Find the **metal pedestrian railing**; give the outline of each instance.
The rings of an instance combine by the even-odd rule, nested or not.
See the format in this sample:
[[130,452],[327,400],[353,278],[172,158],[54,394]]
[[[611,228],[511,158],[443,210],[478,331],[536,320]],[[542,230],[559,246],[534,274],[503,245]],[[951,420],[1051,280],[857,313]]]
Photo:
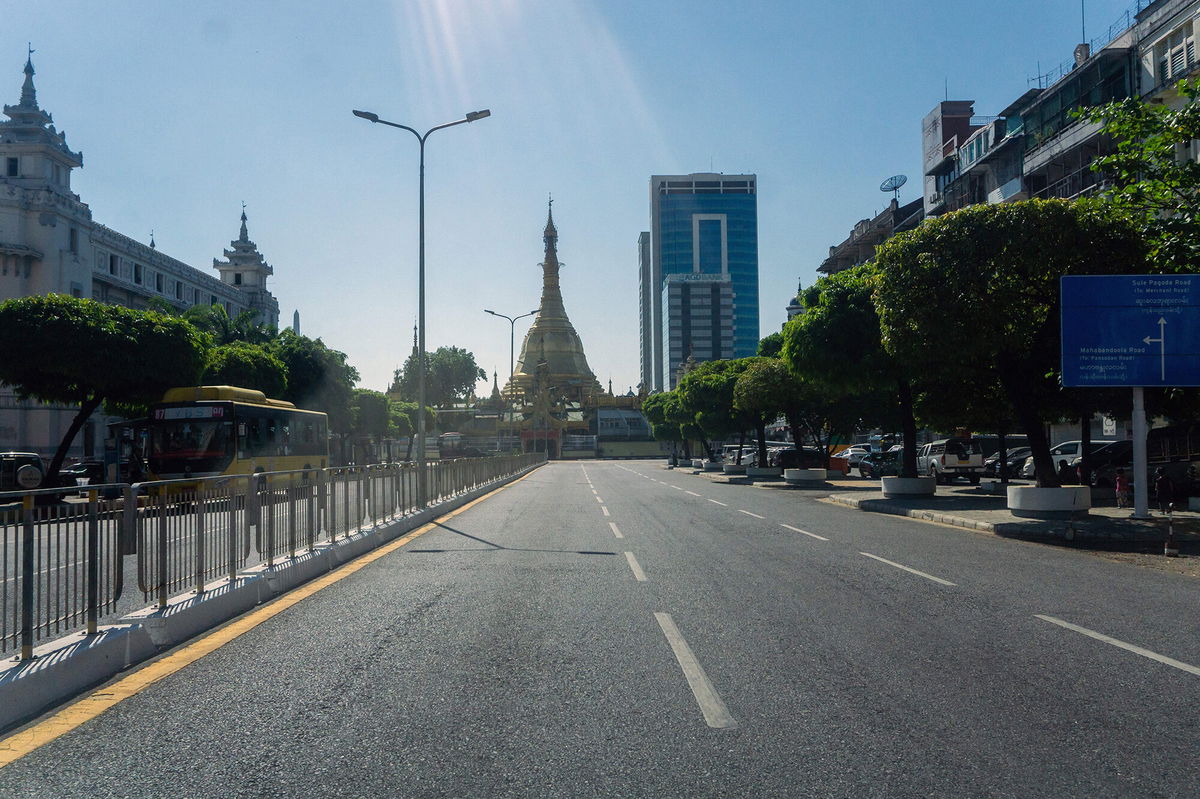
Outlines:
[[[83,628],[94,634],[99,618],[113,611],[122,591],[122,553],[135,557],[138,586],[145,599],[165,608],[172,597],[191,591],[201,595],[213,580],[237,581],[242,570],[262,564],[269,568],[356,533],[367,531],[422,510],[415,463],[397,463],[86,487],[0,493],[0,652],[20,647],[20,659],[31,659],[35,641]],[[427,504],[436,504],[546,461],[544,454],[532,454],[432,462],[427,465]]]
[[[79,489],[43,489],[21,492],[0,492],[0,652],[19,647],[21,660],[32,658],[35,641],[85,627],[89,633],[95,633],[99,617],[113,609],[122,592],[121,552],[124,523],[120,501],[100,498],[104,495],[128,488],[120,485],[87,486],[81,499]],[[70,494],[74,501],[61,501]]]

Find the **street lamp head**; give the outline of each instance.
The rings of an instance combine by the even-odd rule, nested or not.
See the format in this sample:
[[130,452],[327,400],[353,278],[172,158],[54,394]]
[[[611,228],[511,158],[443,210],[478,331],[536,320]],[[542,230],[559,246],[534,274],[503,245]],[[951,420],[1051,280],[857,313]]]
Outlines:
[[357,117],[359,117],[375,123],[379,121],[378,115],[372,112],[359,110],[353,110],[353,114]]
[[484,110],[475,111],[467,113],[466,118],[466,122],[473,122],[490,116],[490,109],[482,109]]
[[492,310],[488,309],[484,309],[484,312],[493,315],[498,315],[497,313]]
[[539,309],[535,309],[531,311],[530,310],[529,315],[533,315],[538,313],[541,310]]

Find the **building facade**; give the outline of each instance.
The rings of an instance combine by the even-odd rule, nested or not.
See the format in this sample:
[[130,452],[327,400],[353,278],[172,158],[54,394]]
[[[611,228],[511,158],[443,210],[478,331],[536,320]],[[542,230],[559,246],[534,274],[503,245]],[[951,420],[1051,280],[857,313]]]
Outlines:
[[[752,356],[757,350],[759,333],[757,218],[757,180],[754,174],[728,175],[713,173],[696,173],[687,175],[654,175],[650,182],[649,269],[643,256],[641,264],[641,294],[651,300],[642,302],[641,337],[652,345],[642,347],[642,375],[650,378],[649,391],[671,390],[678,367],[686,359],[707,360],[716,352],[729,352],[728,358]],[[728,282],[731,324],[712,322],[721,315],[718,306],[715,317],[696,304],[713,297],[711,286]],[[708,276],[688,278],[708,285],[709,294],[687,290],[687,303],[683,303],[685,280],[668,281],[672,275]],[[709,357],[692,348],[702,344]],[[677,302],[670,301],[673,289]],[[693,323],[692,308],[698,311]]]
[[[240,235],[225,252],[226,262],[213,261],[219,278],[159,252],[152,241],[146,245],[94,221],[91,210],[71,188],[72,171],[83,166],[83,153],[69,149],[65,134],[56,129],[51,115],[38,106],[31,58],[26,61],[19,103],[2,107],[7,120],[0,121],[0,301],[19,297],[60,293],[144,310],[156,299],[182,310],[195,305],[219,304],[233,317],[247,310],[256,313],[258,322],[274,328],[278,323],[278,303],[266,288],[265,278],[273,272],[248,237],[244,209]],[[0,450],[23,450],[48,455],[55,451],[76,410],[20,400],[11,389],[0,385]],[[95,454],[107,420],[97,414],[71,448],[72,457]]]

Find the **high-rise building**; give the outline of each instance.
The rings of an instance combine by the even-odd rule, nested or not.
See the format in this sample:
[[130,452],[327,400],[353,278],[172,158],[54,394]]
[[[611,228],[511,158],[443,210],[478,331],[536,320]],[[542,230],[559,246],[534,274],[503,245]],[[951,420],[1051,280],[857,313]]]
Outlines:
[[[669,390],[674,387],[679,364],[691,357],[696,361],[755,355],[759,337],[756,176],[696,173],[687,175],[654,175],[650,183],[651,230],[640,238],[642,374],[648,390]],[[644,249],[648,238],[649,256]]]

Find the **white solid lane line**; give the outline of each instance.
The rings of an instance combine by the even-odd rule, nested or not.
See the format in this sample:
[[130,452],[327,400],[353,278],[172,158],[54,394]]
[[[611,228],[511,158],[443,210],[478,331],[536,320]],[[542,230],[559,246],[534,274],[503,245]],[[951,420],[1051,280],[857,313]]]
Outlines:
[[739,512],[753,517],[758,519],[762,519],[766,517],[759,515],[745,510],[739,509]]
[[655,616],[666,637],[702,712],[708,726],[719,729],[734,729],[738,725],[709,679],[669,614],[656,612]]
[[728,507],[727,503],[720,502],[716,500],[710,498],[708,501],[719,505],[723,507]]
[[601,504],[601,509],[603,513],[603,515],[607,517],[610,516],[609,510],[608,510],[606,506],[602,505]]
[[624,553],[637,582],[638,581],[643,582],[647,581],[647,577],[632,552],[627,551]]
[[946,586],[956,586],[955,583],[939,578],[903,565],[866,552],[859,552],[863,555],[878,561],[913,574]]
[[620,531],[615,523],[609,521],[609,525],[616,538],[620,539],[624,537]]
[[1200,668],[1165,656],[1143,648],[1057,618],[1040,614],[1033,614],[1038,618],[1051,623],[1156,661],[1200,677]]
[[829,539],[825,537],[785,524],[781,524],[781,526],[792,531],[823,541],[829,541]]
[[689,490],[684,493],[686,493],[693,496],[700,497],[701,495],[695,492]]

